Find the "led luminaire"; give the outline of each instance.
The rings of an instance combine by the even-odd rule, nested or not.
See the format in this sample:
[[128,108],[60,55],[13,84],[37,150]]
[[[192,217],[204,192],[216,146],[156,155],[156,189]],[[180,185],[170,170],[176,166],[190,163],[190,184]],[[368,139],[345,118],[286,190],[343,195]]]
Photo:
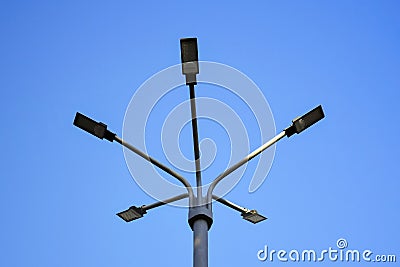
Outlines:
[[180,39],[181,51],[182,73],[182,74],[186,75],[186,83],[187,85],[192,84],[196,84],[196,76],[199,72],[198,54],[197,39],[198,38],[182,38],[184,39]]
[[111,142],[114,140],[115,134],[107,130],[107,126],[103,123],[94,121],[94,120],[78,112],[77,112],[75,117],[74,120],[73,125],[74,125],[83,130],[101,139],[105,138],[105,139],[110,141]]
[[128,222],[144,217],[142,216],[147,213],[146,211],[141,208],[143,207],[138,207],[132,206],[127,210],[117,213],[117,215],[125,221]]
[[319,106],[310,111],[304,115],[300,117],[296,118],[292,121],[292,126],[291,126],[285,130],[287,136],[289,137],[295,133],[298,134],[311,126],[317,122],[325,117],[321,104]]
[[258,213],[256,210],[249,210],[251,211],[244,212],[241,214],[243,218],[244,219],[253,223],[254,224],[258,223],[267,219],[267,218],[259,214]]

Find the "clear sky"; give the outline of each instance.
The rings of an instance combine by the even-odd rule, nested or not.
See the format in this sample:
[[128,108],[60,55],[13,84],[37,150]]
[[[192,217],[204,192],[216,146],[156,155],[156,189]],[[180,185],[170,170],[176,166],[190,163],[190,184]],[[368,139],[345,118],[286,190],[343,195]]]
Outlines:
[[[216,203],[214,207],[214,223],[209,233],[209,266],[302,266],[310,264],[301,262],[259,261],[256,253],[267,245],[270,250],[337,249],[336,243],[339,238],[347,239],[348,249],[371,250],[376,255],[395,254],[400,262],[399,172],[398,105],[400,82],[400,3],[396,1],[263,1],[255,2],[213,1],[43,1],[1,1],[0,6],[0,23],[1,149],[0,203],[1,207],[0,266],[192,266],[192,233],[187,223],[187,209],[167,206],[151,211],[142,219],[127,224],[114,214],[132,206],[154,202],[133,180],[125,162],[123,151],[118,144],[99,140],[72,126],[75,112],[79,111],[108,124],[110,129],[121,135],[125,112],[132,96],[142,83],[157,72],[180,62],[179,38],[198,37],[200,59],[223,63],[240,70],[256,83],[268,101],[274,116],[277,132],[287,127],[292,119],[320,104],[324,107],[326,118],[302,134],[279,142],[271,170],[263,185],[254,193],[247,193],[252,174],[247,173],[226,197],[239,204],[257,210],[270,219],[255,225],[243,220],[239,214]],[[182,151],[191,157],[190,128],[185,127],[180,142]],[[214,139],[220,154],[229,153],[230,148],[222,134]],[[315,266],[343,266],[350,263],[333,262],[327,259]],[[359,262],[359,266],[395,266],[396,263],[371,263]],[[159,148],[151,149],[152,154],[168,165]],[[199,121],[200,140],[206,138],[205,122]],[[196,89],[200,97],[214,94],[203,89],[201,83]],[[183,88],[173,92],[184,100],[189,94]],[[218,162],[211,167],[217,175],[225,167]],[[219,99],[232,106],[230,95],[219,95]],[[164,113],[150,118],[155,122],[164,120]],[[177,99],[171,99],[171,107],[178,105]],[[255,149],[259,144],[250,140],[250,146]]]

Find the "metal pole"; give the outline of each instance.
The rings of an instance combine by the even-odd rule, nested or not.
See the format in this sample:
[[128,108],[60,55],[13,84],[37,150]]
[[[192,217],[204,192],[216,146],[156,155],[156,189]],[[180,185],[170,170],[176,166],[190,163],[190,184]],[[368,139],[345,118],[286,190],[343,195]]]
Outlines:
[[202,187],[201,170],[200,159],[199,144],[198,135],[197,118],[196,109],[195,92],[194,88],[195,86],[194,82],[189,84],[190,94],[191,115],[192,131],[194,147],[194,154],[196,173],[197,198],[197,205],[201,205],[202,203]]
[[209,223],[212,215],[206,207],[202,206],[203,204],[202,184],[201,173],[200,156],[198,135],[197,118],[196,109],[195,92],[194,88],[196,83],[189,83],[190,94],[191,116],[192,129],[194,148],[194,152],[196,175],[196,184],[197,188],[196,207],[190,207],[190,209],[195,209],[195,213],[198,214],[193,217],[193,224],[191,225],[193,232],[193,267],[208,267],[208,232],[210,225]]
[[196,220],[195,219],[193,226],[193,261],[193,266],[196,267],[208,267],[208,224],[206,220],[200,218]]

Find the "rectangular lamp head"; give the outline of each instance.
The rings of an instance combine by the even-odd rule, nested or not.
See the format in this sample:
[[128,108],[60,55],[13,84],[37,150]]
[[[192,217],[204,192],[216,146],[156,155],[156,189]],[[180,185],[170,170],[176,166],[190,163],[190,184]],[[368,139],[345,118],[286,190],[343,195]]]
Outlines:
[[180,39],[181,53],[182,70],[182,74],[186,75],[186,83],[188,84],[192,83],[196,83],[196,74],[199,74],[198,53],[197,38],[182,38],[184,39]]
[[77,111],[73,124],[74,125],[83,130],[101,139],[105,138],[105,139],[110,141],[111,142],[114,140],[115,134],[107,130],[107,126],[103,123],[99,122],[97,122],[86,116],[78,112]]
[[267,218],[262,215],[258,214],[259,213],[255,210],[249,210],[251,211],[244,212],[241,214],[243,218],[244,219],[248,221],[253,223],[254,224],[258,223],[267,219]]
[[198,60],[198,55],[197,38],[182,38],[184,39],[180,39],[181,53],[181,61],[182,63],[193,62],[197,62]]
[[287,136],[289,137],[295,133],[298,134],[311,126],[317,122],[325,117],[321,104],[319,106],[310,111],[304,115],[300,117],[296,118],[292,121],[292,126],[291,126],[285,130]]
[[117,213],[117,215],[125,221],[128,222],[144,217],[142,216],[147,213],[142,207],[138,207],[132,206],[127,210]]

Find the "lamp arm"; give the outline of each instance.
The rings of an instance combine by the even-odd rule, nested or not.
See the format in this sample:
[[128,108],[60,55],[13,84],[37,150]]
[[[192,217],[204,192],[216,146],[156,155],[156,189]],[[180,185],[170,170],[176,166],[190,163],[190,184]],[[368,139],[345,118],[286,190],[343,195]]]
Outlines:
[[265,150],[277,142],[281,139],[286,136],[286,132],[282,131],[281,133],[277,135],[257,149],[235,164],[222,173],[213,181],[208,189],[207,194],[207,205],[211,204],[212,199],[212,195],[213,191],[217,184],[227,176],[255,157],[260,154]]
[[126,142],[119,137],[115,135],[114,140],[141,157],[159,168],[165,172],[176,178],[178,180],[185,186],[188,192],[189,198],[189,205],[192,206],[194,200],[194,196],[192,187],[188,181],[183,177],[179,174],[148,155],[143,152],[130,144]]

